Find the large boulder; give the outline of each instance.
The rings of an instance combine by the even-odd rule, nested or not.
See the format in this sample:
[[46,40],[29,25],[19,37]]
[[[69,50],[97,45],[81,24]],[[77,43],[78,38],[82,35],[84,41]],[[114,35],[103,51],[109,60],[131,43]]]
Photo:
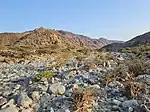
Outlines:
[[52,93],[51,92],[54,94],[61,94],[61,95],[65,93],[66,89],[65,86],[61,85],[61,83],[55,83],[51,85],[50,84],[48,91],[48,92]]

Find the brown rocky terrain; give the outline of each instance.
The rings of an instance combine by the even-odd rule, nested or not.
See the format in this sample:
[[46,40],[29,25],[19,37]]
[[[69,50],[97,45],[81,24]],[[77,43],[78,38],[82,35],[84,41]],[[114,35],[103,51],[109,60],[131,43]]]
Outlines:
[[0,36],[0,45],[19,46],[26,46],[36,48],[41,48],[47,47],[53,45],[57,45],[61,47],[68,47],[68,46],[72,47],[76,46],[80,47],[95,48],[100,48],[106,45],[114,42],[115,41],[110,41],[106,39],[102,38],[98,39],[93,39],[89,37],[82,35],[75,34],[70,32],[64,31],[60,30],[62,31],[53,30],[44,28],[40,27],[42,28],[38,28],[32,31],[29,31],[21,33],[1,33]]
[[104,38],[94,39],[91,38],[87,36],[76,34],[70,32],[59,30],[58,32],[62,34],[66,39],[67,37],[67,40],[74,44],[78,46],[84,46],[90,48],[100,48],[106,45],[116,42],[117,41],[108,40]]
[[41,57],[44,58],[44,57],[49,58],[53,58],[55,57],[63,54],[68,55],[74,55],[79,53],[84,54],[90,53],[90,50],[98,49],[104,46],[113,42],[103,38],[97,39],[93,39],[89,37],[82,35],[71,33],[71,32],[48,29],[40,27],[40,28],[35,29],[33,30],[20,33],[1,33],[0,36],[0,56],[4,57],[0,59],[3,59],[1,60],[8,58],[8,60],[15,59],[29,58],[32,59]]
[[19,38],[20,40],[21,35],[18,33],[1,33],[0,36],[0,45],[10,45],[17,41]]

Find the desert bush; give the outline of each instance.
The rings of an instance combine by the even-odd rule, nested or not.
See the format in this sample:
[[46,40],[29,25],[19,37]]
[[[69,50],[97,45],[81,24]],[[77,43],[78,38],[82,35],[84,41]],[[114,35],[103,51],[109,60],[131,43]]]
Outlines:
[[94,93],[92,92],[94,92],[92,88],[87,88],[83,89],[79,88],[80,89],[75,89],[73,92],[73,97],[75,105],[75,109],[74,107],[75,112],[92,112],[92,106],[94,97]]
[[148,51],[150,51],[150,45],[140,45],[133,47],[121,48],[120,51],[126,53],[133,53],[140,57],[141,57]]
[[97,62],[104,62],[114,59],[114,58],[111,52],[103,52],[99,53],[95,58],[94,61]]
[[55,60],[56,60],[56,62],[53,66],[52,64],[52,67],[61,67],[67,63],[67,62],[70,58],[72,56],[71,53],[61,53],[63,54],[58,54],[58,55]]
[[113,71],[110,73],[117,79],[118,77],[120,81],[120,79],[126,80],[130,80],[134,77],[137,77],[138,75],[145,74],[150,74],[150,62],[149,62],[146,60],[142,58],[138,58],[136,59],[129,59],[124,62],[120,63],[119,65],[115,67]]
[[88,63],[87,66],[89,70],[92,69],[96,69],[97,68],[95,64],[93,63]]
[[50,78],[54,77],[56,75],[54,73],[47,71],[43,71],[45,72],[40,72],[36,75],[35,79],[38,81],[42,79],[43,78],[49,79]]
[[145,89],[145,85],[141,83],[133,81],[130,82],[129,80],[128,82],[124,83],[125,89],[124,87],[125,91],[124,89],[124,94],[127,98],[131,99],[135,99],[139,97],[140,95],[145,93],[146,92]]

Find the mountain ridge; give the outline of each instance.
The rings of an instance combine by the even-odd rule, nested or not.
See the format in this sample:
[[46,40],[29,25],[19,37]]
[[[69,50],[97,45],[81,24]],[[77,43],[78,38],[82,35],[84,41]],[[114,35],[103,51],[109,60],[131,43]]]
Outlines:
[[150,32],[146,32],[146,33],[139,35],[123,43],[113,43],[105,46],[101,49],[106,49],[108,51],[117,51],[121,49],[121,48],[134,47],[140,45],[150,45]]
[[116,41],[114,41],[105,39],[99,38],[101,39],[93,39],[90,37],[79,34],[76,34],[68,31],[58,30],[50,29],[41,27],[33,30],[27,31],[20,33],[0,33],[0,45],[9,45],[7,46],[16,45],[28,46],[37,47],[44,47],[48,46],[52,44],[59,44],[60,48],[62,46],[75,46],[86,47],[92,49],[98,49],[104,46],[112,43]]

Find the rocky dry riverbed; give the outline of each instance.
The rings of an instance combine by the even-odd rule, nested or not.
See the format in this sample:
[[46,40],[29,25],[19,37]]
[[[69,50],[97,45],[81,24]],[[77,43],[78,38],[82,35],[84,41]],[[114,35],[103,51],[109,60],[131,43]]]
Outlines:
[[[142,74],[134,77],[134,79],[129,81],[123,76],[122,80],[110,78],[108,75],[114,68],[118,63],[113,60],[105,63],[94,64],[94,67],[90,67],[86,64],[75,59],[71,59],[62,66],[60,67],[55,67],[47,68],[48,64],[53,62],[49,60],[45,61],[37,61],[31,62],[27,60],[17,63],[0,63],[0,112],[150,112],[150,74]],[[125,61],[125,55],[119,54],[121,55],[116,58],[121,61]],[[129,74],[127,74],[128,78],[130,77]]]

